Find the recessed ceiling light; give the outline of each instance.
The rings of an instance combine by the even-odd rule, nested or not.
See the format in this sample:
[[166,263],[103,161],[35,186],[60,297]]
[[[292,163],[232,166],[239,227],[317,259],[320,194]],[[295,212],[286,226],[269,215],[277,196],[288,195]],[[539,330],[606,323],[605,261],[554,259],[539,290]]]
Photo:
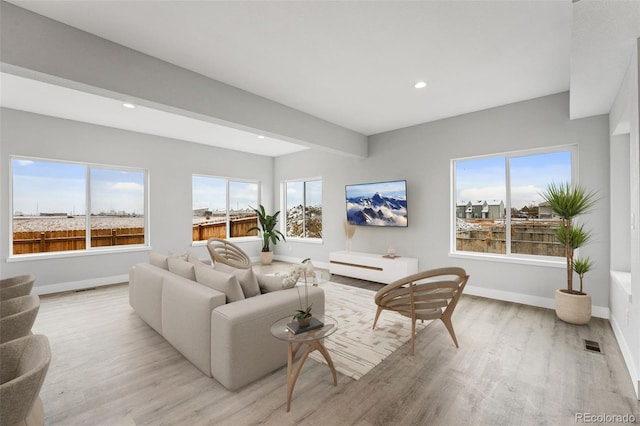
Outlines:
[[131,109],[137,108],[136,107],[134,104],[130,103],[123,103],[123,107]]
[[263,139],[266,137],[262,135],[258,135],[257,138],[259,139]]
[[421,81],[416,83],[415,82],[414,87],[417,89],[421,89],[426,87],[427,85],[427,83],[423,81]]

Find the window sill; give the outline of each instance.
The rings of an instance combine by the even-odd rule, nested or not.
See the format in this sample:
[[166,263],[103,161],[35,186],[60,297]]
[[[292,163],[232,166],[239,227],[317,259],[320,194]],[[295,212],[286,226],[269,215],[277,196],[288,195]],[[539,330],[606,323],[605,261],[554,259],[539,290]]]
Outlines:
[[[232,237],[225,240],[234,243],[254,242],[257,241],[262,242],[262,239],[258,237],[253,236],[249,237]],[[208,245],[206,240],[201,240],[203,241],[192,241],[191,246],[194,247],[204,246]]]
[[323,240],[319,238],[305,238],[291,237],[287,237],[286,243],[287,242],[298,243],[317,244],[321,245],[323,244]]
[[135,245],[137,246],[123,246],[85,250],[81,250],[61,252],[55,252],[39,253],[15,255],[10,256],[6,260],[7,263],[16,262],[40,260],[45,260],[62,258],[79,257],[98,255],[115,254],[135,252],[149,251],[152,249],[148,246]]
[[564,258],[554,258],[546,259],[532,256],[528,257],[524,256],[510,256],[494,254],[463,252],[450,252],[449,257],[453,258],[470,259],[475,260],[496,262],[520,264],[534,266],[538,266],[556,268],[566,268],[566,262]]

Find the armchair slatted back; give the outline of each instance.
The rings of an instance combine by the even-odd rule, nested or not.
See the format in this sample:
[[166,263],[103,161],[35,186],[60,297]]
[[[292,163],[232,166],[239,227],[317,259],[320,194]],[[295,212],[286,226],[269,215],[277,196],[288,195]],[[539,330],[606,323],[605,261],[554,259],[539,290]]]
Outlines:
[[455,267],[446,267],[420,272],[398,280],[384,287],[377,292],[374,299],[378,307],[374,321],[374,330],[380,314],[384,310],[392,310],[412,320],[411,354],[414,355],[415,337],[415,326],[416,320],[429,320],[440,319],[444,323],[457,348],[458,344],[452,324],[451,317],[469,277],[463,268]]
[[207,242],[207,248],[213,263],[222,263],[238,269],[247,269],[251,268],[251,261],[247,254],[244,251],[234,244],[223,239],[215,238],[209,238]]

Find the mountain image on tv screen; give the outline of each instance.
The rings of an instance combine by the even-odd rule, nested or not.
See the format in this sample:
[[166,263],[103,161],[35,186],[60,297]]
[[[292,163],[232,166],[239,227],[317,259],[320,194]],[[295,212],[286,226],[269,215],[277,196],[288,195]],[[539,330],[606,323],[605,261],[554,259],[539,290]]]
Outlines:
[[347,219],[350,224],[363,226],[376,226],[407,227],[407,210],[406,181],[401,180],[395,181],[361,184],[347,185],[346,190]]

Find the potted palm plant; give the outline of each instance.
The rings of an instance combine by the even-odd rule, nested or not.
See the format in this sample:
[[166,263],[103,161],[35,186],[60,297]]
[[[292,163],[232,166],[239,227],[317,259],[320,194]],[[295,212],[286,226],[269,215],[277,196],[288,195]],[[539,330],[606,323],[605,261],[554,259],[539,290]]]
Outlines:
[[271,264],[273,259],[273,252],[271,251],[270,244],[276,245],[280,238],[285,241],[286,241],[285,237],[279,230],[275,229],[277,224],[280,211],[275,212],[272,216],[267,214],[263,205],[259,205],[259,209],[253,208],[258,217],[259,227],[255,226],[250,228],[248,231],[258,230],[261,234],[263,240],[261,254],[261,264]]
[[[578,225],[574,221],[576,217],[590,211],[597,201],[595,192],[591,191],[587,192],[583,187],[567,183],[559,184],[551,183],[541,195],[544,200],[548,203],[553,213],[561,219],[561,226],[557,229],[556,237],[563,246],[566,260],[567,288],[563,289],[558,289],[555,294],[556,314],[562,320],[569,323],[581,325],[588,323],[591,317],[591,296],[583,292],[583,275],[593,267],[593,262],[588,258],[574,258],[574,250],[590,242],[591,234],[582,224]],[[573,275],[574,271],[580,276],[580,290],[575,290],[573,284]]]

